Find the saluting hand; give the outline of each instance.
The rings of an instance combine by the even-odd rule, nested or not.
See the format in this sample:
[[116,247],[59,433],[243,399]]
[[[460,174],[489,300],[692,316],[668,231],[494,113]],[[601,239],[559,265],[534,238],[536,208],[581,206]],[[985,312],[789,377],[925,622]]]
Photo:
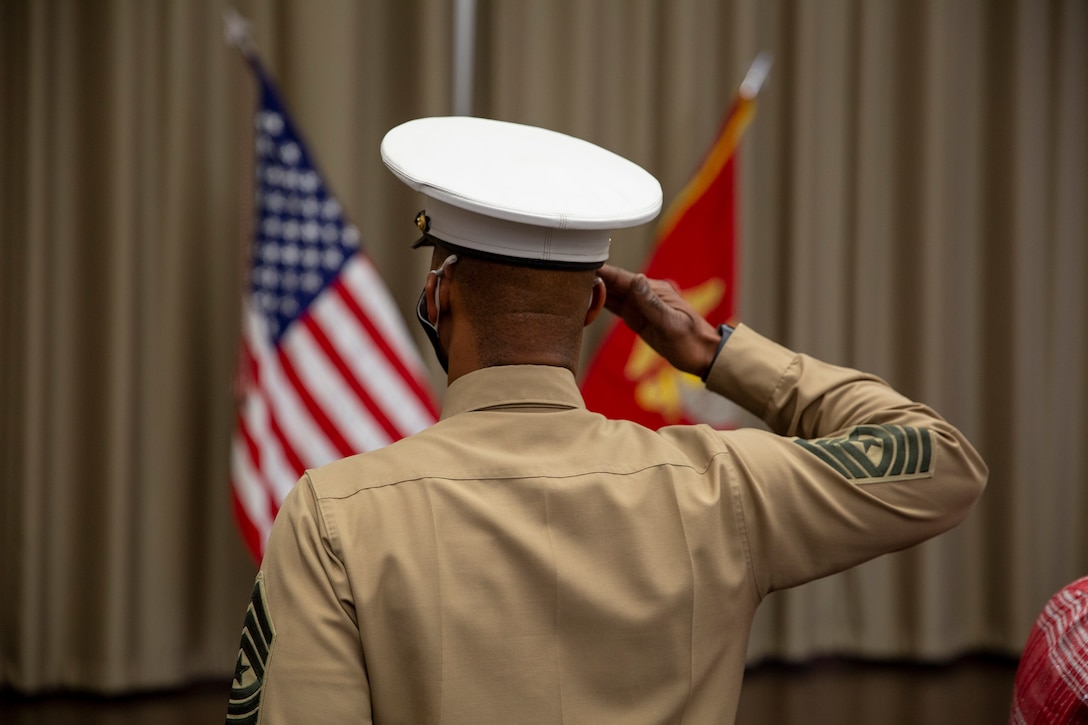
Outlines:
[[687,303],[672,284],[606,264],[597,272],[607,288],[605,307],[618,316],[653,349],[677,369],[700,376],[704,375],[713,361],[721,336],[718,331]]

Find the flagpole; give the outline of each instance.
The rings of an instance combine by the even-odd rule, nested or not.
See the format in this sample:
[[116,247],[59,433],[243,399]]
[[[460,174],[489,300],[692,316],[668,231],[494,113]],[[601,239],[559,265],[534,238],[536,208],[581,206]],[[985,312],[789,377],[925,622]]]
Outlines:
[[453,114],[459,116],[471,116],[473,111],[473,98],[476,4],[475,0],[454,0],[454,23],[452,76],[453,92]]
[[[223,11],[225,38],[228,44],[237,48],[247,63],[253,68],[257,67],[257,48],[250,31],[251,23],[231,6],[226,6]],[[241,243],[238,248],[239,258],[239,270],[238,319],[244,319],[246,295],[249,287],[249,273],[251,249],[251,239],[254,227],[253,215],[241,214],[239,221]],[[244,362],[243,347],[239,346],[236,353],[235,372],[231,381],[232,395],[236,408],[242,404],[246,389],[252,385],[248,367]],[[252,200],[255,189],[252,174],[242,174],[240,185],[240,208],[245,209]],[[252,117],[250,122],[244,126],[248,130],[243,148],[252,148],[254,143]]]

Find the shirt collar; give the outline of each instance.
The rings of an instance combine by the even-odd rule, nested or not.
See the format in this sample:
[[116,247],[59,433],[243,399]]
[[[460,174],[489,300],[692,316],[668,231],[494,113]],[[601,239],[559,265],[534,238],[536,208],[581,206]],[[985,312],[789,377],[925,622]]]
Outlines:
[[566,368],[541,365],[512,365],[483,368],[464,375],[453,382],[446,391],[442,408],[442,419],[466,412],[504,406],[584,408],[585,404],[579,391],[573,374]]

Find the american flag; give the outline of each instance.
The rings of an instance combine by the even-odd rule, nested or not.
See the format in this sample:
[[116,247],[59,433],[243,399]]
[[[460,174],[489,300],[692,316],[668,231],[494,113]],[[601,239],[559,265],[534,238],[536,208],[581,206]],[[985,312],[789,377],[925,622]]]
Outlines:
[[256,209],[247,292],[244,299],[237,389],[240,397],[231,456],[231,476],[235,513],[244,539],[258,561],[280,503],[305,470],[353,454],[375,449],[429,426],[438,416],[423,364],[400,315],[371,261],[360,247],[360,236],[328,189],[294,127],[275,88],[255,58],[249,59],[262,93],[256,117]]

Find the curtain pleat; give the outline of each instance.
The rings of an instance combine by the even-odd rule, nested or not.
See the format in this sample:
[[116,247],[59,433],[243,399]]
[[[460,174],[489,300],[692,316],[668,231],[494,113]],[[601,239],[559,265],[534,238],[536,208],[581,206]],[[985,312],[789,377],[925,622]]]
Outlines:
[[[1016,654],[1042,604],[1061,585],[1088,572],[1088,9],[1082,0],[521,0],[477,0],[475,114],[542,125],[590,139],[641,163],[661,180],[667,202],[678,193],[709,146],[746,67],[758,51],[771,50],[776,60],[739,153],[740,317],[789,346],[879,374],[952,420],[976,443],[991,467],[991,485],[967,523],[933,541],[766,600],[752,632],[749,657],[799,659],[828,653],[932,660],[980,650]],[[0,12],[0,686],[128,691],[230,674],[254,570],[233,524],[228,481],[234,366],[252,199],[252,80],[241,57],[223,41],[222,0],[5,0]],[[419,199],[384,170],[377,149],[385,130],[409,118],[451,112],[450,1],[250,0],[236,3],[310,148],[406,317],[410,317],[427,260],[407,252]],[[653,247],[653,225],[614,234],[612,261],[638,268]],[[602,321],[587,332],[586,359],[607,328]]]

